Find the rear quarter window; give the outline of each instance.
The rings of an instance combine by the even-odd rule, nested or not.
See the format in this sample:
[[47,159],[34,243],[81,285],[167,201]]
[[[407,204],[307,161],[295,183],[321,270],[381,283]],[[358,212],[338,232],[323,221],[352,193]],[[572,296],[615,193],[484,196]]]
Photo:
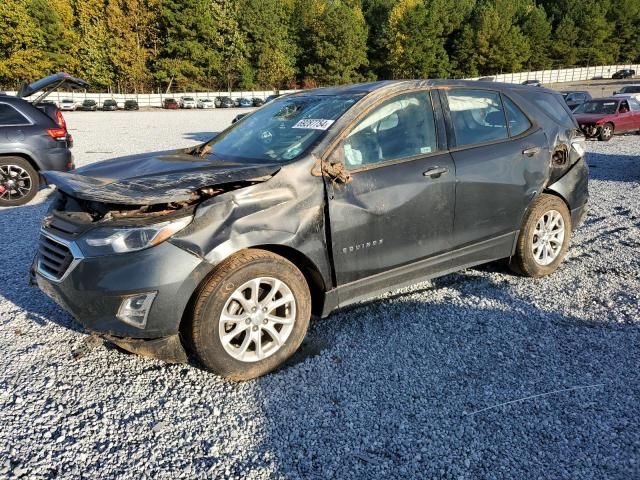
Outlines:
[[577,125],[571,113],[561,95],[557,94],[542,92],[531,93],[531,99],[535,105],[541,109],[546,115],[557,123],[569,127],[574,127]]
[[29,120],[18,111],[12,106],[4,103],[0,103],[0,126],[6,126],[19,125],[30,124]]

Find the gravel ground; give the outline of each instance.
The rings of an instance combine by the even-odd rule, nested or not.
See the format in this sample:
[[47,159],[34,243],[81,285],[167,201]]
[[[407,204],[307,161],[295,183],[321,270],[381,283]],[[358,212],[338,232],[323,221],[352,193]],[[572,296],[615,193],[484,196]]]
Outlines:
[[[567,262],[553,276],[535,281],[514,276],[499,263],[443,277],[344,310],[312,325],[302,350],[284,369],[255,381],[234,384],[191,366],[166,364],[123,353],[87,336],[69,316],[36,289],[25,285],[49,191],[42,192],[33,205],[0,210],[0,258],[0,478],[254,478],[623,479],[640,478],[640,199],[640,136],[615,137],[610,143],[589,142],[591,173],[591,208],[584,225],[575,233]],[[191,145],[228,125],[236,111],[67,113],[76,142],[75,153],[79,165],[122,154]]]

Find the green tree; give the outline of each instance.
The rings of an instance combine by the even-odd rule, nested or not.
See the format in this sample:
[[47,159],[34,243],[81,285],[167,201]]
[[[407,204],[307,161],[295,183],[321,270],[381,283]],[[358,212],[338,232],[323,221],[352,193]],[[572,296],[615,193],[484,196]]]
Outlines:
[[358,2],[337,0],[327,2],[320,0],[299,0],[296,5],[297,35],[300,52],[298,59],[298,69],[303,80],[306,79],[308,83],[317,83],[321,85],[343,84],[362,80],[367,61],[366,53],[367,27],[362,10]]
[[523,6],[520,16],[519,22],[523,34],[527,39],[530,46],[530,55],[526,69],[537,70],[549,69],[551,65],[551,60],[549,56],[549,49],[551,45],[551,37],[552,27],[543,8],[532,3]]
[[527,64],[531,55],[531,48],[528,40],[516,22],[517,16],[521,3],[511,0],[497,0],[491,1],[485,0],[476,4],[471,15],[471,20],[464,28],[461,36],[456,45],[456,72],[472,75],[519,71]]
[[45,42],[43,34],[29,13],[27,2],[22,0],[13,0],[9,2],[0,2],[0,83],[8,87],[17,88],[21,81],[34,81],[52,68],[51,60],[43,53]]

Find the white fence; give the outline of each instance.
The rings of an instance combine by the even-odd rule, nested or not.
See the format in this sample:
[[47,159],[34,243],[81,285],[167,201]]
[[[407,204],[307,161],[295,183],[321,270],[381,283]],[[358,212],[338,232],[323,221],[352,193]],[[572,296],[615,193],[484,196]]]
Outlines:
[[[245,97],[250,98],[265,98],[275,92],[271,91],[242,91],[229,93],[219,91],[217,92],[193,92],[162,94],[119,94],[75,92],[53,92],[48,98],[59,103],[63,99],[69,98],[76,102],[81,102],[86,99],[95,100],[100,106],[106,99],[113,99],[122,107],[126,99],[136,99],[140,107],[161,107],[164,100],[168,98],[192,97],[196,99],[205,98],[213,99],[218,96],[230,96],[234,99]],[[514,83],[521,83],[527,80],[538,80],[545,84],[572,82],[589,80],[608,79],[618,70],[629,68],[640,73],[640,64],[613,65],[537,71],[502,74],[497,74],[493,76],[497,82]],[[279,93],[290,93],[296,90],[286,90]],[[13,95],[17,92],[6,92]],[[480,78],[476,77],[470,80]]]
[[[77,103],[80,103],[85,100],[95,100],[101,106],[105,100],[113,99],[118,103],[119,107],[123,107],[125,100],[131,99],[136,100],[141,108],[148,107],[161,107],[164,100],[171,98],[177,100],[181,97],[191,97],[197,100],[206,98],[213,99],[218,96],[229,96],[234,99],[241,98],[259,98],[264,99],[275,92],[271,91],[248,91],[232,92],[231,95],[227,92],[193,92],[162,94],[121,94],[99,93],[92,93],[81,91],[61,92],[57,91],[52,93],[46,98],[59,103],[63,99],[70,99]],[[281,90],[281,94],[293,92],[295,90]],[[7,92],[7,93],[15,96],[16,92]]]
[[[566,69],[546,70],[527,72],[500,74],[494,75],[495,81],[509,83],[521,83],[527,80],[538,80],[544,84],[572,82],[589,80],[610,79],[614,73],[620,70],[628,68],[640,73],[640,64],[631,65],[627,64],[625,65],[616,65],[585,67]],[[474,80],[481,77],[475,77]]]

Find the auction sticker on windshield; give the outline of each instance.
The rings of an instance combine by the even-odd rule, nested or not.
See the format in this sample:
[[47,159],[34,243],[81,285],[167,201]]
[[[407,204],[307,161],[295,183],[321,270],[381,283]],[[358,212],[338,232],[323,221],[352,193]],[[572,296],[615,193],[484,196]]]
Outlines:
[[324,130],[328,129],[334,122],[334,120],[324,119],[302,119],[296,123],[292,128]]

